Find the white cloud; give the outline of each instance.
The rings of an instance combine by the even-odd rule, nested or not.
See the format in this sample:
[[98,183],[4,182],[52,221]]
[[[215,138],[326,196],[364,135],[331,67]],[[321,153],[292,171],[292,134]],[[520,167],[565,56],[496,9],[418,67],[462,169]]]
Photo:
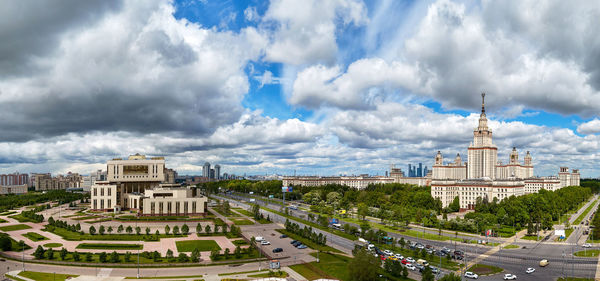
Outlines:
[[336,22],[339,18],[344,25],[352,24],[359,25],[366,23],[366,7],[361,1],[353,0],[313,0],[305,1],[283,0],[273,0],[263,18],[266,23],[275,22],[275,27],[272,42],[267,49],[265,59],[269,61],[280,62],[297,65],[319,62],[332,63],[335,59],[337,50],[336,35]]
[[254,21],[258,20],[259,18],[258,11],[257,13],[256,7],[254,7],[248,6],[244,11],[244,15],[246,20],[251,22]]
[[577,132],[579,133],[588,135],[589,134],[595,134],[600,133],[600,120],[596,118],[592,120],[581,124],[577,126]]

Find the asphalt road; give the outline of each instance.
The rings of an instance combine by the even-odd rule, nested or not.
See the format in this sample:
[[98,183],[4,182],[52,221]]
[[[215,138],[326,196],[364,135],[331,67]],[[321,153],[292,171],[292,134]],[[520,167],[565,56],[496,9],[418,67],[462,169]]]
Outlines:
[[[579,245],[529,241],[512,243],[521,247],[520,249],[502,249],[485,259],[480,263],[498,266],[504,269],[503,273],[490,276],[481,276],[480,280],[501,280],[504,273],[510,273],[517,275],[519,280],[552,280],[562,276],[575,277],[594,278],[598,262],[598,258],[580,258],[572,256],[572,252],[585,250]],[[426,240],[394,233],[387,233],[393,237],[398,238],[402,237],[406,240],[418,242],[440,248],[445,246],[452,249],[457,248],[466,252],[466,259],[470,260],[490,249],[490,246],[441,241]],[[328,242],[351,251],[356,242],[316,229],[315,231],[327,234]],[[282,206],[258,199],[256,199],[257,203],[277,211]],[[307,218],[307,212],[300,210],[291,210],[294,217]],[[546,268],[539,267],[540,259],[547,259],[551,262]],[[264,214],[269,213],[271,217],[276,216],[278,220],[285,221],[281,216],[261,210]],[[233,194],[229,196],[239,200],[248,200],[248,198]],[[529,267],[535,268],[536,272],[526,275],[525,270]],[[583,231],[576,230],[572,235],[581,236]],[[503,242],[499,240],[495,241],[492,237],[489,242]],[[249,204],[241,204],[248,209]],[[600,247],[593,247],[592,249],[600,249]],[[578,236],[576,241],[581,240]]]

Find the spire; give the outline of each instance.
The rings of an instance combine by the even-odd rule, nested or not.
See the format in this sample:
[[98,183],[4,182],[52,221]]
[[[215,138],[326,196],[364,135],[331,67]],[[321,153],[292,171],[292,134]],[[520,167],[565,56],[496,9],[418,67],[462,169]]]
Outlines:
[[484,100],[485,96],[485,93],[483,93],[481,94],[482,98],[482,114],[485,114],[485,104]]

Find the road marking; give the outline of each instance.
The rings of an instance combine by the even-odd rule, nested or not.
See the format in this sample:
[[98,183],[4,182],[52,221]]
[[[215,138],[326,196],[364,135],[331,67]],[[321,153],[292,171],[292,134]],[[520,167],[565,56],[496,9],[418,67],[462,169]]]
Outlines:
[[111,272],[112,272],[112,268],[103,268],[98,272],[97,277],[109,277]]

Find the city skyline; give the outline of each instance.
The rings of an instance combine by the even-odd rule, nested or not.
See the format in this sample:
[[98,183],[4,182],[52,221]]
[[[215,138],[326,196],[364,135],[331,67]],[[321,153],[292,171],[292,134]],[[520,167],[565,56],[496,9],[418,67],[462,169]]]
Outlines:
[[136,153],[166,157],[168,166],[182,175],[202,175],[204,162],[221,165],[220,174],[277,174],[294,175],[384,174],[393,163],[404,170],[409,163],[431,167],[437,150],[447,156],[468,155],[463,143],[468,142],[477,119],[481,92],[486,92],[487,115],[498,149],[498,160],[507,163],[512,147],[532,153],[536,176],[554,175],[561,165],[580,170],[582,178],[599,176],[600,138],[600,64],[597,59],[600,43],[593,35],[600,13],[593,1],[571,4],[558,1],[539,3],[532,1],[369,1],[347,0],[325,1],[153,1],[149,3],[111,1],[59,2],[40,3],[12,2],[2,4],[0,31],[6,34],[0,48],[0,128],[0,174],[42,172],[87,174],[106,167],[106,160]]

